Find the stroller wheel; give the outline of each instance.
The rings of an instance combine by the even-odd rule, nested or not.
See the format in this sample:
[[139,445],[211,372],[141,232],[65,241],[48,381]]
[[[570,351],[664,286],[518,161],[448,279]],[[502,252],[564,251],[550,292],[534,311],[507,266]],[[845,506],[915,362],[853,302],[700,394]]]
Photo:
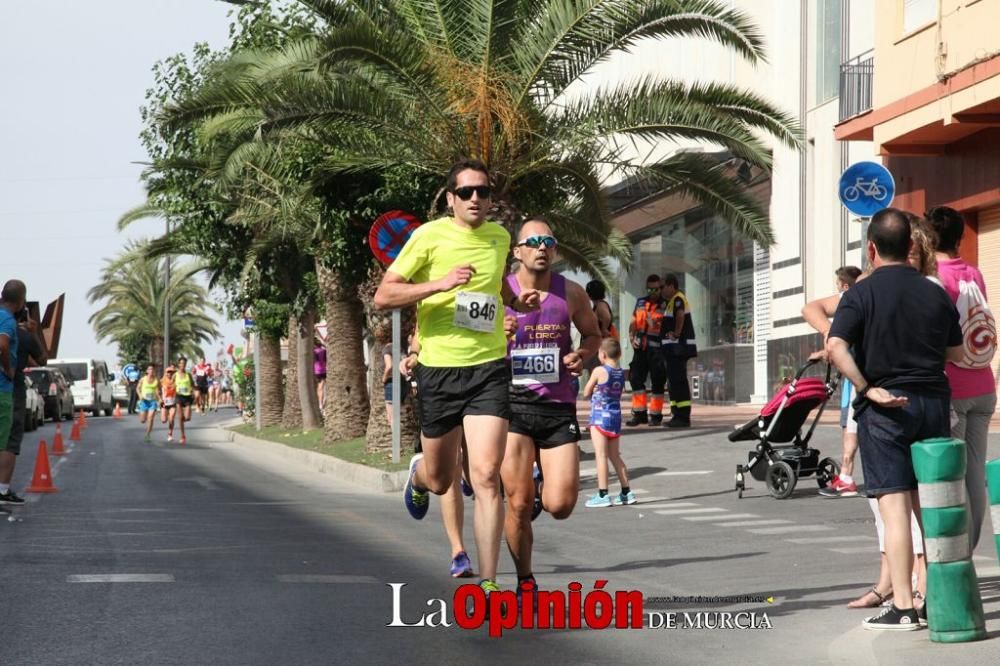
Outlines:
[[826,488],[832,481],[835,477],[839,475],[840,465],[834,459],[827,457],[819,463],[816,474],[816,480],[819,488]]
[[768,469],[766,477],[766,485],[769,492],[775,499],[784,499],[791,495],[795,487],[797,480],[795,469],[790,465],[782,460],[771,465]]

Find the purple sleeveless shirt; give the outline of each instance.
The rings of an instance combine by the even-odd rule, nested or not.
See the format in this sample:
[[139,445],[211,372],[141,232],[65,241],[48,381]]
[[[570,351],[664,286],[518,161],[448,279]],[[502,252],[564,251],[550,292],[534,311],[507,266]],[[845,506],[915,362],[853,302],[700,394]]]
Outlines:
[[[570,330],[570,316],[566,296],[566,280],[563,276],[552,273],[550,288],[539,309],[529,313],[518,313],[508,307],[505,313],[517,316],[518,328],[513,340],[508,342],[508,356],[511,362],[512,382],[510,393],[511,402],[530,405],[562,405],[575,411],[576,395],[572,383],[572,377],[563,364],[563,357],[573,351]],[[514,295],[520,294],[521,289],[514,274],[509,274],[506,279]]]

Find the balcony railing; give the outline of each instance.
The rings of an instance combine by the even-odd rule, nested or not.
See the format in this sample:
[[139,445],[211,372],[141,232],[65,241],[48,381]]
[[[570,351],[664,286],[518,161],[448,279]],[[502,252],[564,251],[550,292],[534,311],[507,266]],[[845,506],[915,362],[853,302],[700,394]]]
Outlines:
[[872,106],[872,89],[874,65],[872,52],[868,51],[842,64],[840,70],[839,95],[839,119],[842,121],[870,110]]

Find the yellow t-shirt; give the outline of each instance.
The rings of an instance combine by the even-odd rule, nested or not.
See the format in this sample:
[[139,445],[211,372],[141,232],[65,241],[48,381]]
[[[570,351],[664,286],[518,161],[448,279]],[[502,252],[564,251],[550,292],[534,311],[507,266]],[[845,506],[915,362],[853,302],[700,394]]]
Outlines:
[[[510,235],[501,225],[487,221],[475,229],[462,228],[449,217],[429,222],[416,230],[388,270],[414,283],[422,283],[442,278],[455,267],[464,264],[470,264],[477,270],[468,284],[426,298],[417,305],[418,339],[420,346],[420,364],[430,367],[466,367],[504,358],[506,354],[506,342],[503,330],[504,305],[501,298],[501,286],[510,244]],[[457,296],[462,292],[462,307],[456,311]]]

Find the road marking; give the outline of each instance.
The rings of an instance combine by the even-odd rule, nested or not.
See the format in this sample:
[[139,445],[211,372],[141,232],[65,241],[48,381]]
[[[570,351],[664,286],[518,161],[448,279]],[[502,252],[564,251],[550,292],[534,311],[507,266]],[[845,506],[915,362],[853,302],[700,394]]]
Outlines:
[[278,582],[291,583],[322,584],[356,584],[360,583],[367,584],[376,584],[380,582],[372,576],[360,575],[328,574],[327,575],[311,574],[286,574],[277,576]]
[[855,536],[851,537],[837,536],[835,537],[820,537],[798,538],[790,538],[784,539],[785,541],[798,544],[812,544],[835,543],[839,543],[855,541],[873,541],[877,542],[877,538],[868,536]]
[[172,480],[176,482],[183,482],[188,481],[193,482],[200,486],[207,491],[213,491],[218,490],[218,487],[212,479],[202,476],[191,476],[193,477],[177,478]]
[[655,513],[659,515],[676,515],[700,513],[726,513],[725,509],[714,507],[705,507],[703,508],[671,509],[661,510],[656,510]]
[[654,508],[671,508],[694,507],[700,506],[699,504],[687,502],[667,502],[653,503],[648,499],[642,503],[645,508],[653,509]]
[[88,574],[84,575],[71,575],[67,576],[67,583],[170,583],[175,582],[174,576],[169,574]]
[[793,526],[766,528],[749,530],[750,533],[764,535],[770,535],[797,532],[806,532],[829,531],[834,529],[831,527],[820,525],[791,525]]
[[867,546],[850,547],[840,548],[830,548],[831,551],[843,554],[872,553],[874,550],[872,544]]
[[[780,519],[766,519],[764,520],[745,520],[733,522],[717,523],[718,526],[729,527],[754,527],[772,525],[791,524],[791,521]],[[729,518],[727,515],[725,518]]]
[[699,475],[704,475],[713,473],[713,470],[692,470],[690,471],[664,471],[655,473],[654,476],[676,476]]
[[713,521],[723,519],[731,520],[738,519],[750,519],[759,518],[760,516],[753,514],[730,514],[723,517],[715,515],[709,516],[699,516],[685,517],[684,520],[695,521]]

